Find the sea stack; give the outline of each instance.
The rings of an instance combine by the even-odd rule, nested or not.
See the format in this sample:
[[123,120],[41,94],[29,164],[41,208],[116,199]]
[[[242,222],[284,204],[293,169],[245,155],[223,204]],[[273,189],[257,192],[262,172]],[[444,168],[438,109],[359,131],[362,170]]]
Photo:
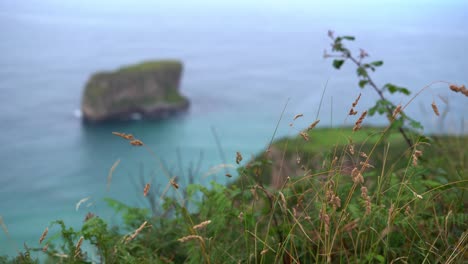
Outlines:
[[181,62],[176,60],[161,60],[157,61],[148,61],[133,65],[125,66],[113,72],[100,72],[93,74],[87,83],[84,91],[81,108],[84,121],[95,123],[112,120],[129,120],[139,118],[143,118],[160,119],[178,113],[186,111],[189,106],[189,100],[179,93],[179,89],[183,66]]

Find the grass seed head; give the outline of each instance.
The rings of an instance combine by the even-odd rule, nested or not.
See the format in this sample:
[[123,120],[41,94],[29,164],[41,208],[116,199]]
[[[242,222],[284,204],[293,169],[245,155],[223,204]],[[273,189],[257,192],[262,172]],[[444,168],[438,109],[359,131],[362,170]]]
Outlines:
[[300,134],[305,141],[309,141],[309,135],[308,134],[304,132],[300,132]]
[[236,163],[239,164],[241,163],[239,162],[241,162],[243,158],[240,152],[236,152]]
[[439,116],[440,115],[437,105],[436,106],[435,101],[433,101],[431,105],[434,113],[437,115],[435,116]]
[[198,229],[202,229],[204,228],[211,223],[211,220],[206,220],[208,221],[201,222],[201,223],[194,226],[193,225],[193,229],[198,230]]
[[182,243],[193,240],[198,240],[202,242],[204,241],[202,237],[198,235],[190,235],[183,237],[177,240]]
[[175,189],[178,189],[179,188],[179,184],[174,180],[176,179],[172,179],[171,178],[170,183]]
[[81,236],[75,247],[75,253],[74,257],[77,258],[80,254],[81,256],[81,246],[84,239],[84,238],[85,237]]
[[361,125],[363,121],[367,114],[367,111],[364,111],[356,122],[354,128],[353,126],[353,131],[356,131],[360,129],[361,127]]
[[318,119],[315,121],[310,125],[309,126],[307,130],[309,131],[316,127],[316,125],[321,121]]
[[353,108],[356,107],[361,97],[361,92],[353,103],[352,106]]
[[356,154],[355,153],[354,146],[355,145],[351,144],[349,146],[349,151],[351,154],[352,155]]
[[144,188],[144,192],[143,193],[145,197],[147,196],[150,188],[150,184],[148,183],[147,183]]
[[134,146],[143,146],[143,142],[137,139],[133,139],[135,140],[130,141],[130,144]]
[[127,140],[134,140],[134,138],[132,134],[128,134],[117,132],[113,132],[111,133],[117,136],[121,137]]
[[298,114],[294,116],[293,120],[296,120],[298,118],[303,117],[303,114]]
[[42,234],[39,240],[40,245],[41,244],[43,240],[44,240],[48,233],[48,227],[46,227],[46,228]]
[[399,104],[395,109],[393,112],[392,117],[394,119],[396,119],[397,116],[401,111],[402,106]]

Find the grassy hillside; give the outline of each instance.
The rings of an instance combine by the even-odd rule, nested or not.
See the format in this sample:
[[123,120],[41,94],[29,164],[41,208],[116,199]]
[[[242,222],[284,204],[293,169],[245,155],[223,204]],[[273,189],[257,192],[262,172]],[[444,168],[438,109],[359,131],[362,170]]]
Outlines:
[[[52,222],[42,244],[30,245],[14,259],[0,258],[0,262],[13,263],[35,263],[30,252],[40,252],[51,263],[212,263],[387,263],[391,262],[434,263],[460,263],[466,256],[468,201],[466,192],[467,136],[450,136],[422,137],[410,135],[418,147],[410,149],[397,133],[378,128],[367,127],[355,132],[351,128],[315,129],[308,132],[308,137],[301,136],[279,139],[269,149],[238,169],[240,178],[233,184],[226,186],[213,182],[210,187],[196,185],[180,186],[171,175],[167,175],[172,190],[164,193],[156,193],[148,186],[140,186],[153,206],[149,208],[135,208],[127,206],[124,201],[107,200],[108,204],[122,214],[123,226],[111,227],[99,217],[99,212],[90,212],[80,230],[74,230],[61,221]],[[146,148],[145,144],[129,135],[118,134],[134,146]],[[239,153],[236,159],[241,160],[243,154]],[[155,154],[148,148],[149,155]]]

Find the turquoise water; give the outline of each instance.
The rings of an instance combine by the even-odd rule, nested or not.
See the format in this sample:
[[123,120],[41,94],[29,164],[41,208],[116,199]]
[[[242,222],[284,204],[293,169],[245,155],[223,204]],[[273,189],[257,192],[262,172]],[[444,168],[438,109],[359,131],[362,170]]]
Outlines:
[[[0,119],[2,131],[0,138],[0,213],[9,231],[9,238],[0,231],[0,254],[15,254],[24,242],[33,247],[46,226],[55,219],[62,219],[74,226],[79,226],[87,212],[91,211],[114,222],[117,218],[103,202],[102,197],[112,197],[130,204],[147,206],[137,185],[142,177],[163,189],[168,182],[154,158],[143,148],[133,148],[121,139],[111,135],[112,130],[134,134],[159,155],[175,175],[187,175],[188,168],[195,166],[201,156],[201,168],[194,181],[206,184],[213,179],[225,183],[224,171],[214,175],[205,175],[209,168],[224,163],[234,163],[236,150],[248,157],[262,150],[269,142],[284,105],[288,101],[284,119],[280,124],[277,136],[290,135],[298,132],[287,125],[296,113],[305,113],[295,126],[302,129],[315,119],[323,86],[329,81],[320,115],[321,125],[342,125],[349,106],[359,92],[352,66],[337,72],[322,58],[323,50],[328,44],[326,33],[328,29],[357,36],[356,48],[363,47],[376,59],[383,59],[386,65],[374,76],[379,83],[393,82],[416,91],[432,81],[441,80],[467,84],[468,54],[465,47],[468,42],[468,3],[461,1],[385,1],[378,5],[370,1],[332,1],[324,5],[295,1],[290,3],[237,1],[222,4],[208,1],[168,3],[141,1],[138,5],[129,1],[48,1],[1,1],[0,6]],[[83,87],[88,77],[95,71],[113,69],[125,64],[157,58],[178,58],[184,61],[185,67],[181,91],[191,99],[192,107],[186,115],[159,122],[116,123],[97,126],[84,126],[76,115]],[[407,112],[424,121],[425,131],[432,132],[441,127],[431,113],[430,104],[434,97],[444,109],[438,95],[448,98],[450,111],[442,127],[443,132],[461,132],[466,123],[465,113],[468,109],[466,99],[449,92],[445,85],[436,85],[415,100]],[[106,181],[109,170],[117,159],[122,160],[114,173],[110,189],[106,192]],[[375,97],[372,91],[366,89],[360,104],[362,108],[370,106]],[[88,195],[93,204],[75,211],[75,204]],[[221,157],[211,128],[216,129],[226,161]],[[409,99],[394,97],[395,102],[405,102]],[[368,119],[373,124],[381,123],[376,119]]]

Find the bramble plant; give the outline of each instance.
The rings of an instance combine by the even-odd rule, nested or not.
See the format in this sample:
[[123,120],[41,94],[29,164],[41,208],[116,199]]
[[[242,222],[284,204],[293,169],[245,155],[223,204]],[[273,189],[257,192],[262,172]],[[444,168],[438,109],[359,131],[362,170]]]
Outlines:
[[[332,53],[327,53],[327,50],[324,51],[324,58],[334,58],[332,64],[335,69],[340,69],[346,61],[351,61],[357,67],[356,72],[358,79],[358,87],[363,88],[370,86],[377,93],[380,98],[373,107],[368,110],[369,116],[373,116],[376,113],[382,115],[386,114],[389,121],[392,127],[397,129],[410,147],[413,147],[413,143],[405,129],[405,125],[409,124],[409,126],[415,129],[420,129],[422,127],[421,123],[409,117],[400,110],[398,119],[395,114],[395,110],[399,107],[386,98],[386,94],[387,92],[391,94],[398,93],[409,96],[411,93],[409,89],[390,83],[388,83],[380,87],[374,81],[369,73],[375,72],[377,68],[383,66],[383,61],[380,60],[369,62],[364,61],[369,55],[364,49],[360,49],[359,56],[354,55],[346,46],[344,41],[355,41],[355,36],[335,36],[333,31],[329,30],[328,35],[332,41],[331,48]],[[350,114],[355,114],[358,112],[350,112]]]

